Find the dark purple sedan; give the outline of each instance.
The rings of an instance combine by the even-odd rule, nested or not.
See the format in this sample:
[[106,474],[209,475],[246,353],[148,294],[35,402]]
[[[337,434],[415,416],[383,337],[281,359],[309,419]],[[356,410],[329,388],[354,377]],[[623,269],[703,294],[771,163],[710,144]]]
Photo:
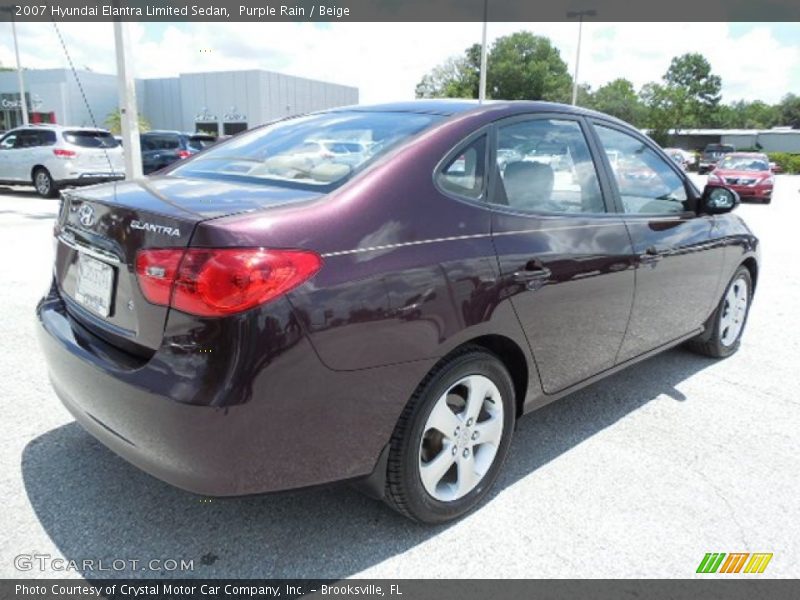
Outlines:
[[273,123],[232,138],[151,178],[65,192],[55,231],[57,252],[51,289],[38,306],[39,334],[54,388],[74,417],[94,436],[138,467],[183,489],[214,496],[252,494],[348,480],[419,522],[441,522],[461,515],[479,503],[494,482],[509,450],[516,418],[658,352],[685,342],[706,355],[724,358],[738,349],[758,275],[758,240],[731,210],[739,203],[736,193],[720,185],[700,191],[656,144],[625,123],[598,113],[550,103],[424,101],[332,110]]

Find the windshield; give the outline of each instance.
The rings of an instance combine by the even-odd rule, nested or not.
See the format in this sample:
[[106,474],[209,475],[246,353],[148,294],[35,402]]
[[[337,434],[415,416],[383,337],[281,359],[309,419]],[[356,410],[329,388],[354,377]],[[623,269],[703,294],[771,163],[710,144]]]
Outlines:
[[727,156],[719,162],[718,168],[722,169],[742,171],[765,171],[769,170],[769,165],[766,159],[758,157],[745,157],[739,156],[737,157]]
[[729,145],[714,144],[710,144],[706,146],[705,151],[707,153],[723,153],[732,152],[734,149],[734,147]]
[[112,148],[118,146],[118,142],[109,132],[99,131],[64,131],[63,136],[65,141],[71,144],[87,148]]
[[283,182],[315,187],[340,185],[347,177],[399,142],[427,128],[442,117],[427,114],[366,112],[349,111],[312,115],[285,120],[244,133],[217,147],[210,149],[192,161],[174,170],[174,174],[212,178],[234,179],[251,182]]

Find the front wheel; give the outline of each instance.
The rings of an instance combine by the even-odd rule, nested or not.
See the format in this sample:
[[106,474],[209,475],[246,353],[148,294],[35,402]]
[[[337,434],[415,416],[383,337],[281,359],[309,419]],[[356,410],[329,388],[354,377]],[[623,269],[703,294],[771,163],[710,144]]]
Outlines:
[[58,192],[57,188],[49,172],[46,168],[40,167],[35,170],[33,174],[33,183],[37,192],[41,197],[48,198],[52,198],[56,196]]
[[735,273],[728,286],[717,308],[709,321],[708,327],[712,327],[710,335],[705,333],[691,342],[690,346],[699,353],[716,358],[723,358],[731,355],[737,351],[739,347],[749,311],[752,295],[752,278],[749,270],[745,266],[740,266]]
[[386,501],[392,508],[417,521],[428,523],[440,523],[459,517],[479,504],[494,482],[507,455],[512,436],[515,417],[514,387],[508,371],[496,356],[477,347],[465,349],[434,369],[420,385],[401,415],[391,440],[387,471]]

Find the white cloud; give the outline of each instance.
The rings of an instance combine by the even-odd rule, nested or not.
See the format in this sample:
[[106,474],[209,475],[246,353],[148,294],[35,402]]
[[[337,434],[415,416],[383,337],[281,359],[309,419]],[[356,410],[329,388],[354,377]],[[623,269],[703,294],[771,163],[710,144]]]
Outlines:
[[[356,86],[361,90],[361,101],[366,103],[413,98],[414,87],[423,74],[450,55],[461,53],[467,46],[480,40],[481,23],[338,23],[325,26],[301,23],[210,23],[150,25],[139,23],[132,25],[134,63],[138,77],[171,76],[184,72],[260,68]],[[755,25],[736,39],[724,23],[627,23],[617,24],[585,22],[580,79],[596,87],[617,77],[627,77],[637,86],[661,78],[673,56],[688,52],[700,52],[708,58],[714,71],[722,77],[724,100],[759,98],[773,103],[789,91],[800,88],[800,27],[795,41],[790,45],[778,41],[768,25]],[[60,27],[76,66],[113,74],[115,68],[112,25],[108,23],[62,23]],[[68,65],[51,24],[22,23],[18,27],[23,64],[30,68],[61,67]],[[568,23],[489,23],[489,40],[522,29],[550,37],[573,70],[578,24]],[[0,63],[14,65],[11,35],[0,35]]]

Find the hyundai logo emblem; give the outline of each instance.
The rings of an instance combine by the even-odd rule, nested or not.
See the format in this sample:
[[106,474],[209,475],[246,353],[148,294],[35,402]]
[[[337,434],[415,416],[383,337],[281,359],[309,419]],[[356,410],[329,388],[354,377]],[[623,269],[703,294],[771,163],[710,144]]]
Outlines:
[[95,223],[94,209],[89,204],[84,204],[79,211],[79,220],[82,225],[86,227],[90,227]]

